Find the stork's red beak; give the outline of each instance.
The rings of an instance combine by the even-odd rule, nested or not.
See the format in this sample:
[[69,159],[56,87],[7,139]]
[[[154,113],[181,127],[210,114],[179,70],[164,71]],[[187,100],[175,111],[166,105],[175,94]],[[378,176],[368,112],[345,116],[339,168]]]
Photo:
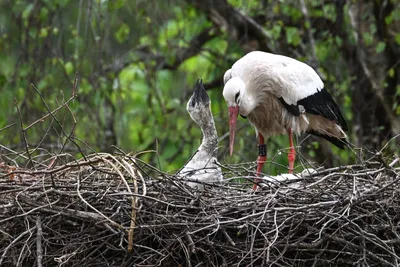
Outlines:
[[239,106],[235,105],[236,106],[230,106],[228,107],[229,113],[229,117],[230,117],[229,121],[230,127],[230,153],[231,157],[233,153],[234,140],[236,127],[236,123],[239,111]]

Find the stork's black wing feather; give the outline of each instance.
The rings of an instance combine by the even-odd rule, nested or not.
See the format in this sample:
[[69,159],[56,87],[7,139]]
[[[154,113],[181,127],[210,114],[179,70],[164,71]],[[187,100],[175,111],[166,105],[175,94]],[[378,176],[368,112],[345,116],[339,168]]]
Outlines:
[[283,98],[281,96],[279,99],[281,103],[286,109],[288,111],[292,114],[296,116],[300,116],[301,114],[299,108],[299,106],[297,105],[291,105],[287,104]]
[[280,101],[287,110],[291,113],[296,116],[300,116],[301,112],[299,106],[303,106],[305,112],[311,114],[316,115],[320,115],[330,120],[334,121],[341,126],[344,131],[348,130],[347,124],[341,113],[340,109],[331,96],[325,88],[319,90],[314,94],[302,99],[297,102],[297,105],[290,105],[285,102],[283,98],[279,98]]
[[323,88],[316,93],[305,98],[297,102],[298,105],[302,105],[305,109],[306,112],[312,114],[317,115],[321,115],[329,119],[334,121],[341,126],[344,131],[348,130],[347,124],[342,115],[340,110],[338,106],[332,98],[331,96],[325,88]]
[[327,135],[323,134],[320,133],[315,131],[310,130],[306,132],[309,134],[310,134],[323,138],[330,142],[336,146],[341,149],[344,149],[345,146],[349,146],[349,145],[348,141],[344,138],[342,138],[342,139]]

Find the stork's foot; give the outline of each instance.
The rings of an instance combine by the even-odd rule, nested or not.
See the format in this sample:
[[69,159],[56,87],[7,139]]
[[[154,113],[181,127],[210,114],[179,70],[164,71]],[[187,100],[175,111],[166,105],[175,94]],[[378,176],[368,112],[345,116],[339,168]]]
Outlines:
[[291,146],[290,151],[288,155],[289,169],[288,171],[290,175],[291,174],[293,173],[294,166],[295,156],[295,152],[293,146],[292,148]]
[[292,131],[291,129],[288,129],[289,140],[290,148],[288,155],[289,169],[289,174],[292,174],[293,172],[295,157],[295,151],[293,142]]
[[266,156],[259,156],[257,159],[257,176],[260,176],[261,174],[262,169],[265,162],[266,162],[267,158]]
[[[266,162],[267,158],[266,156],[262,156],[260,155],[257,159],[257,169],[256,174],[259,178],[261,175],[262,169],[265,162]],[[260,179],[256,179],[258,178],[254,179],[255,184],[253,186],[253,190],[256,190],[258,186],[257,184],[262,180]]]
[[254,178],[254,183],[252,189],[254,191],[256,191],[258,188],[258,184],[261,180],[256,178],[255,180]]

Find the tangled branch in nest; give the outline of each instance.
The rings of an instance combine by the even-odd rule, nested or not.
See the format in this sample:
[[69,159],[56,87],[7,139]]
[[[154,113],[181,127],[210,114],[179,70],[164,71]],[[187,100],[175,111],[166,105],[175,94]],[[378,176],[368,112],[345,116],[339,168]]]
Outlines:
[[[6,165],[2,165],[3,175],[0,181],[0,230],[2,238],[0,245],[0,266],[9,266],[220,266],[272,265],[276,266],[347,265],[358,264],[368,266],[398,266],[400,259],[400,201],[399,192],[400,168],[372,160],[363,164],[325,170],[295,181],[272,183],[255,193],[250,190],[248,184],[230,181],[218,186],[207,186],[203,192],[197,192],[173,177],[151,178],[146,176],[145,171],[134,157],[105,154],[95,154],[83,160],[49,168],[44,166],[31,170],[16,168],[9,171]],[[22,182],[8,180],[13,175],[19,177]]]

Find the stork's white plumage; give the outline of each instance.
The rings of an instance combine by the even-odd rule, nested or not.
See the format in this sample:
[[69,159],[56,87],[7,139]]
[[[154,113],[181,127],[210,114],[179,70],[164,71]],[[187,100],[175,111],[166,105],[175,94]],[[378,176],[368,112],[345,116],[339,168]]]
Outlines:
[[179,176],[186,180],[191,181],[187,183],[190,187],[195,187],[202,190],[204,187],[203,183],[214,183],[221,182],[223,177],[221,169],[218,164],[217,158],[218,146],[217,147],[218,137],[210,107],[210,99],[200,79],[198,79],[195,86],[194,92],[187,104],[187,110],[192,120],[196,122],[201,129],[203,134],[202,143],[196,152],[192,157],[178,173]]
[[223,95],[228,105],[230,117],[230,151],[232,155],[233,149],[236,121],[238,114],[248,118],[250,122],[255,128],[259,139],[260,155],[258,159],[258,166],[257,173],[261,172],[262,166],[266,159],[266,148],[264,144],[264,138],[276,135],[288,133],[289,135],[291,149],[288,156],[289,162],[289,172],[292,172],[295,155],[292,139],[292,132],[299,134],[307,132],[324,138],[343,149],[346,142],[346,135],[347,125],[337,105],[324,87],[323,82],[315,71],[306,64],[288,57],[257,51],[249,53],[235,62],[231,69],[227,70],[224,76],[224,85]]

